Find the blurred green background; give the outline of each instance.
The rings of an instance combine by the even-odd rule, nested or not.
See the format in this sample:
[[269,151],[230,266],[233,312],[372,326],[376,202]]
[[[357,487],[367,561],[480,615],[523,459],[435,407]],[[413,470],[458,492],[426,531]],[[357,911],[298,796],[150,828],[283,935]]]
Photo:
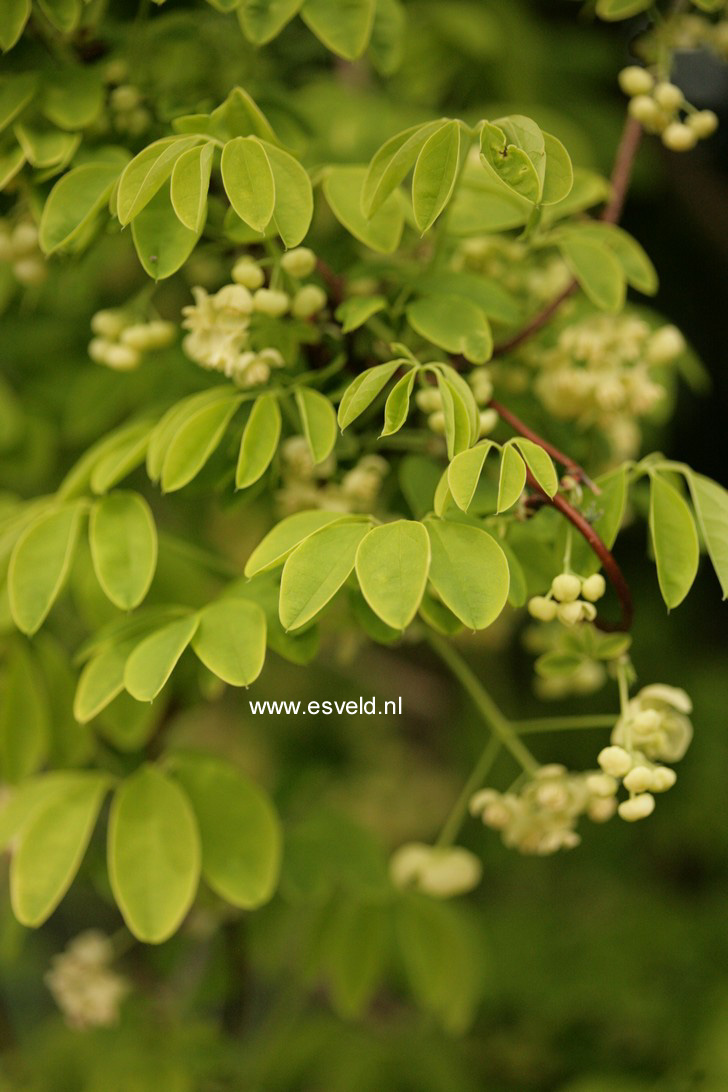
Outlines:
[[[278,900],[253,918],[207,930],[203,906],[194,928],[155,951],[131,950],[125,959],[136,986],[119,1029],[73,1033],[65,1028],[41,979],[51,956],[84,927],[118,927],[102,891],[103,846],[92,847],[92,866],[48,924],[32,935],[13,922],[4,895],[0,912],[0,1088],[79,1092],[219,1090],[517,1092],[724,1092],[728,1087],[728,628],[715,577],[705,568],[689,600],[667,619],[645,556],[645,527],[638,523],[621,536],[617,550],[637,597],[634,650],[640,681],[684,686],[695,702],[695,740],[679,771],[678,785],[645,824],[589,827],[579,850],[542,860],[518,857],[475,823],[467,824],[464,842],[484,859],[484,881],[465,909],[482,941],[487,988],[474,1025],[463,1037],[450,1036],[403,998],[395,978],[363,1020],[345,1021],[333,1016],[321,984],[291,971],[310,957],[317,926],[305,905],[293,914]],[[296,89],[295,112],[322,160],[371,152],[389,133],[432,112],[477,117],[515,111],[536,117],[565,140],[575,161],[608,172],[625,109],[615,81],[640,22],[602,25],[571,0],[411,0],[402,67],[386,82],[362,68],[334,65],[310,36],[294,26],[260,56],[200,7],[201,35],[193,41],[175,21],[176,3],[152,21],[155,34],[138,52],[133,81],[165,90],[171,114],[196,80],[200,97],[221,98],[235,81],[251,88],[277,123],[286,124],[281,71]],[[418,647],[389,651],[334,634],[313,667],[296,669],[275,658],[248,697],[403,697],[402,719],[326,718],[251,718],[241,695],[186,711],[171,729],[182,741],[208,740],[232,722],[239,730],[239,755],[249,771],[276,790],[284,813],[294,822],[325,804],[370,828],[385,847],[434,836],[482,744],[482,725],[440,666]],[[676,416],[658,442],[665,452],[726,484],[728,387],[724,345],[728,274],[728,76],[712,57],[689,53],[680,58],[674,75],[695,105],[719,112],[724,128],[691,156],[671,155],[649,141],[642,151],[623,223],[650,252],[662,279],[656,307],[685,332],[713,379],[703,398],[682,388]],[[91,365],[85,353],[90,313],[129,296],[141,285],[132,256],[113,238],[21,302],[6,287],[0,367],[10,392],[0,451],[0,488],[29,496],[51,488],[74,456],[140,399],[158,397],[167,382],[196,384],[196,374],[178,378],[178,357],[162,363],[153,376],[118,377]],[[464,652],[507,713],[523,718],[542,711],[530,693],[531,659],[510,636],[511,619],[503,632],[462,643]],[[203,510],[211,544],[237,533],[241,558],[265,527],[265,514],[231,508],[213,517],[198,492],[176,508],[176,530],[194,529]],[[586,732],[538,737],[533,746],[539,759],[591,767],[602,735]],[[601,695],[554,705],[548,712],[601,711],[613,702]],[[160,306],[173,314],[184,293],[174,286],[162,289]]]

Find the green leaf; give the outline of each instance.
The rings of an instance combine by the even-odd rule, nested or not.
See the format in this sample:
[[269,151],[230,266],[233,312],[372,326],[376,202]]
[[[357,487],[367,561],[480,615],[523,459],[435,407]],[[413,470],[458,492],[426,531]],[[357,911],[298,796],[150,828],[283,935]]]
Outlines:
[[33,927],[41,925],[53,912],[69,888],[80,866],[110,782],[108,774],[101,772],[81,771],[66,774],[66,783],[37,807],[21,833],[18,847],[12,858],[10,874],[10,893],[13,910],[21,924]]
[[690,489],[698,520],[708,552],[721,586],[724,599],[728,597],[728,492],[713,480],[691,471],[687,475],[687,481]]
[[38,517],[19,538],[11,555],[8,572],[9,603],[13,619],[18,628],[26,634],[33,634],[40,628],[61,591],[69,571],[79,534],[81,519],[85,511],[84,503],[75,503],[51,510]]
[[339,512],[330,512],[318,510],[298,512],[276,524],[255,549],[246,563],[244,574],[249,578],[259,573],[265,572],[283,563],[295,547],[321,528],[330,524],[345,521],[348,517]]
[[467,512],[476,490],[487,456],[494,446],[493,441],[485,440],[474,447],[463,451],[456,455],[449,465],[447,473],[447,478],[450,491],[455,502],[462,511]]
[[506,324],[515,324],[521,321],[523,317],[522,308],[516,299],[496,281],[488,279],[478,274],[459,271],[442,271],[444,272],[426,273],[417,278],[413,286],[419,294],[456,296],[465,297],[475,304],[490,318]]
[[0,83],[0,132],[15,120],[33,98],[39,82],[35,73],[20,73],[7,76],[4,83]]
[[47,18],[56,29],[64,33],[68,33],[77,28],[81,13],[81,0],[38,0],[39,6]]
[[666,479],[655,473],[651,475],[649,521],[651,540],[657,567],[658,581],[662,595],[668,609],[678,606],[689,592],[696,576],[699,560],[699,543],[695,524],[690,508],[679,492]]
[[202,138],[198,136],[173,136],[160,139],[142,150],[125,168],[120,178],[116,202],[116,215],[123,227],[134,219],[168,180],[178,158],[189,149],[200,142]]
[[332,919],[328,921],[325,942],[325,965],[333,1007],[343,1019],[350,1019],[361,1016],[371,1001],[383,974],[389,939],[389,922],[386,908],[376,904],[371,905],[356,901],[343,901],[338,899]]
[[3,52],[7,52],[16,44],[24,29],[31,12],[31,0],[4,0],[3,8],[0,12],[0,48]]
[[504,448],[502,454],[498,491],[497,512],[501,513],[514,505],[520,498],[526,483],[526,465],[523,459],[513,445],[508,444]]
[[515,115],[499,119],[493,123],[485,122],[481,131],[481,158],[483,163],[494,172],[496,176],[518,195],[533,203],[540,203],[545,177],[545,144],[542,132],[532,120],[520,115]]
[[471,1024],[484,983],[483,958],[478,935],[452,906],[439,903],[420,895],[408,894],[396,902],[397,946],[412,993],[419,1006],[431,1014],[452,1034],[462,1034]]
[[181,400],[170,407],[152,431],[149,441],[146,460],[147,474],[153,482],[157,482],[161,475],[164,458],[180,426],[195,415],[201,409],[216,403],[228,403],[237,396],[235,391],[228,383],[195,394]]
[[533,211],[533,205],[502,182],[491,168],[485,169],[466,160],[456,194],[453,199],[448,218],[448,234],[460,237],[467,237],[498,232],[524,226]]
[[148,201],[142,211],[136,214],[132,224],[132,238],[140,261],[147,274],[156,281],[162,280],[174,274],[187,260],[197,243],[200,233],[189,229],[182,224],[171,203],[169,189],[165,188]]
[[20,146],[16,146],[4,155],[0,155],[0,193],[6,187],[19,172],[25,164],[26,160],[23,150]]
[[480,428],[479,407],[474,397],[472,389],[460,373],[450,365],[443,362],[436,365],[438,373],[442,374],[447,380],[454,393],[458,394],[465,410],[469,426],[469,431],[464,429],[468,446],[477,440]]
[[463,631],[463,624],[444,604],[426,592],[420,606],[419,615],[428,626],[444,636],[452,636]]
[[411,368],[409,372],[400,378],[391,391],[385,403],[384,426],[380,435],[384,437],[397,432],[405,424],[409,411],[410,399],[417,369]]
[[[249,94],[242,87],[234,87],[224,102],[209,115],[209,124],[205,131],[224,141],[240,136],[254,135],[275,145],[278,143],[275,133],[261,110]],[[193,115],[194,131],[199,131],[198,119]]]
[[429,229],[449,202],[454,190],[460,159],[461,132],[459,121],[448,122],[430,136],[419,154],[413,173],[412,196],[414,219],[422,235]]
[[545,205],[553,205],[565,199],[571,191],[574,183],[574,172],[570,157],[563,144],[555,136],[542,131],[546,162],[541,203]]
[[213,158],[215,146],[210,142],[199,147],[190,148],[176,160],[171,174],[170,191],[171,202],[175,212],[182,224],[197,235],[201,233],[206,218],[207,200]]
[[79,677],[73,708],[75,718],[81,723],[87,723],[95,717],[113,701],[123,691],[125,665],[134,644],[128,641],[109,647],[87,661]]
[[323,528],[309,536],[295,548],[285,562],[281,582],[279,609],[280,621],[286,631],[298,629],[318,614],[333,597],[352,572],[359,544],[369,530],[369,523],[364,521],[342,521]]
[[407,15],[401,0],[377,0],[375,16],[368,52],[373,68],[382,76],[392,76],[399,68],[403,59],[406,34]]
[[437,378],[439,391],[441,398],[445,420],[445,433],[447,445],[448,458],[452,460],[454,456],[469,447],[472,439],[471,424],[467,406],[459,391],[450,380],[443,373],[438,371]]
[[356,573],[364,598],[377,616],[394,629],[403,630],[409,625],[417,612],[425,589],[430,563],[430,547],[428,535],[422,523],[408,520],[399,520],[371,529],[361,541],[356,554]]
[[126,661],[124,673],[124,687],[138,701],[152,701],[159,693],[167,682],[180,658],[196,633],[199,623],[199,615],[193,614],[172,622],[157,630],[140,642]]
[[60,128],[72,131],[88,127],[97,119],[102,107],[104,94],[102,81],[97,69],[64,67],[52,74],[45,84],[42,105],[43,114],[52,122]]
[[114,896],[127,926],[135,937],[145,943],[161,943],[175,932],[190,908],[198,887],[201,863],[200,837],[195,816],[188,798],[181,788],[154,766],[147,764],[122,783],[113,798],[109,822],[108,851],[109,878]]
[[305,0],[301,9],[301,16],[311,30],[328,49],[347,60],[354,60],[364,52],[371,36],[375,9],[375,0]]
[[162,489],[166,492],[176,491],[188,484],[201,470],[220,443],[230,421],[242,402],[242,396],[234,396],[231,388],[228,396],[202,405],[179,424],[168,446],[163,459],[161,474]]
[[499,616],[507,601],[510,575],[506,557],[497,542],[486,532],[474,526],[442,520],[426,520],[426,527],[431,541],[432,557],[429,578],[436,591],[447,607],[469,628],[474,630],[486,628]]
[[579,668],[584,662],[584,654],[573,652],[551,651],[542,655],[535,661],[534,668],[538,675],[545,678],[559,677],[571,674]]
[[274,39],[298,12],[304,0],[244,0],[238,11],[238,20],[247,39],[256,45],[263,45]]
[[332,450],[336,441],[337,431],[336,413],[329,399],[319,392],[308,387],[298,386],[295,391],[295,400],[302,421],[304,432],[314,463],[318,464],[328,457]]
[[368,166],[361,190],[361,210],[368,219],[380,209],[387,198],[395,191],[414,165],[421,151],[431,136],[448,123],[443,119],[437,121],[416,125],[396,135],[385,142],[377,151]]
[[342,325],[342,330],[344,334],[352,332],[362,326],[372,317],[387,307],[387,302],[384,296],[373,296],[371,297],[352,297],[346,300],[338,306],[335,312],[335,317]]
[[657,273],[649,257],[639,243],[618,225],[594,222],[560,227],[555,234],[557,238],[585,238],[607,246],[619,263],[628,284],[647,295],[655,295],[659,285]]
[[558,475],[550,456],[539,444],[527,439],[518,438],[513,441],[513,445],[517,447],[533,477],[549,497],[553,497],[558,490],[559,484]]
[[362,211],[362,188],[366,175],[366,168],[358,166],[329,167],[323,181],[323,191],[330,208],[340,223],[358,240],[375,251],[383,253],[391,253],[398,248],[404,226],[404,215],[401,196],[398,192],[391,193],[376,212],[368,219]]
[[232,686],[249,686],[260,674],[265,660],[266,640],[266,620],[262,609],[255,603],[248,600],[229,597],[221,599],[200,611],[198,626],[192,640],[192,648],[203,664],[220,679]]
[[202,875],[213,891],[232,905],[248,910],[254,909],[269,901],[277,887],[280,869],[282,835],[278,816],[268,797],[252,782],[227,761],[200,753],[176,753],[171,758],[172,772],[181,783],[191,803],[199,827],[202,851]]
[[276,452],[281,432],[281,415],[278,401],[273,395],[261,395],[256,400],[249,418],[244,429],[236,471],[235,485],[237,489],[247,488],[259,479],[267,469]]
[[42,688],[42,680],[27,645],[19,640],[12,640],[6,655],[4,676],[0,690],[0,768],[4,782],[15,783],[37,770],[47,756],[49,741],[49,712]]
[[599,308],[611,313],[618,313],[624,305],[626,286],[626,279],[621,264],[606,244],[583,236],[570,233],[557,243],[567,265],[589,299]]
[[406,314],[410,326],[425,339],[453,354],[462,354],[469,362],[482,364],[492,356],[493,342],[490,325],[484,312],[469,299],[447,294],[423,297],[408,306]]
[[256,231],[263,232],[274,212],[276,194],[272,169],[264,147],[259,140],[253,137],[237,137],[225,145],[222,153],[221,168],[224,187],[232,206],[239,217]]
[[108,598],[122,610],[130,610],[139,605],[147,594],[155,572],[157,559],[157,534],[153,515],[146,501],[136,492],[116,491],[97,501],[91,511],[89,526],[90,547],[95,572],[101,586]]
[[274,145],[262,140],[262,145],[267,155],[273,177],[275,190],[275,207],[273,213],[273,223],[286,248],[296,247],[303,241],[309,229],[313,214],[313,193],[310,178],[303,166],[292,156]]
[[144,462],[152,429],[148,422],[139,422],[136,430],[130,433],[98,460],[90,476],[90,485],[93,492],[97,494],[105,493]]
[[16,122],[13,130],[29,163],[36,168],[60,167],[70,162],[80,143],[81,138],[80,134],[70,134],[57,129],[49,130],[38,130]]
[[401,358],[366,369],[354,379],[345,392],[341,400],[338,411],[338,423],[342,431],[356,419],[374,400],[397,371],[405,363]]
[[118,165],[93,163],[77,167],[68,172],[57,181],[50,193],[44,207],[39,230],[39,243],[44,253],[49,254],[75,241],[105,205],[119,173]]
[[6,792],[0,805],[0,851],[6,850],[15,838],[20,835],[33,817],[54,795],[70,784],[75,784],[79,771],[54,771],[23,780],[21,784],[14,786]]
[[652,0],[597,0],[596,11],[601,18],[608,21],[614,21],[629,18],[646,10],[651,6]]

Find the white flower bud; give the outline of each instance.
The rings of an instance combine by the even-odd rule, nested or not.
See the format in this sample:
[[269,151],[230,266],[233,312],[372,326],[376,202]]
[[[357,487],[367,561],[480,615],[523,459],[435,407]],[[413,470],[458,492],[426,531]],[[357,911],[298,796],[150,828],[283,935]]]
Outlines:
[[258,358],[253,362],[247,365],[242,373],[241,378],[246,386],[257,386],[267,383],[270,376],[270,368],[268,364]]
[[580,602],[581,612],[581,621],[593,622],[597,615],[596,607],[590,602]]
[[286,314],[289,308],[290,302],[290,298],[286,292],[263,288],[259,288],[255,293],[253,297],[253,306],[255,311],[273,318],[279,318]]
[[617,800],[613,797],[603,797],[590,802],[587,809],[587,816],[594,822],[606,822],[614,815],[617,809]]
[[14,229],[11,236],[11,243],[15,257],[22,257],[27,255],[36,250],[38,246],[38,231],[34,223],[30,221],[21,221]]
[[669,112],[673,112],[680,108],[684,101],[684,95],[680,88],[669,82],[664,81],[657,84],[653,91],[653,97],[658,106],[662,109]]
[[147,338],[147,349],[151,350],[164,349],[174,344],[177,336],[177,328],[174,323],[163,320],[152,320],[146,324]]
[[583,604],[579,601],[559,604],[557,608],[557,616],[559,621],[566,626],[573,626],[582,620],[583,608]]
[[686,343],[682,334],[676,326],[670,324],[660,328],[653,333],[647,345],[646,358],[650,364],[659,365],[669,363],[686,350]]
[[652,781],[650,787],[653,792],[663,792],[668,790],[676,784],[677,776],[675,771],[668,767],[662,766],[658,766],[652,772]]
[[626,67],[619,72],[618,79],[619,85],[622,91],[629,96],[646,95],[652,91],[654,84],[654,77],[645,69],[637,65]]
[[297,278],[301,278],[309,276],[316,269],[316,256],[313,251],[305,247],[299,247],[285,253],[281,259],[281,267],[290,275]]
[[427,422],[429,428],[437,434],[444,435],[446,425],[444,412],[439,411],[429,415]]
[[307,284],[298,290],[294,297],[291,309],[295,318],[308,319],[319,313],[326,306],[327,296],[324,290],[317,285]]
[[254,300],[247,288],[239,284],[230,284],[223,287],[215,294],[214,299],[216,307],[243,315],[249,315],[253,309]]
[[113,347],[114,343],[104,338],[97,337],[92,339],[88,346],[88,352],[89,356],[95,363],[102,364],[106,364],[108,350]]
[[100,337],[116,340],[124,329],[126,324],[126,320],[123,312],[116,310],[102,310],[97,312],[92,316],[90,325],[92,332]]
[[617,778],[621,778],[630,771],[633,764],[631,756],[624,748],[614,745],[605,747],[601,750],[597,758],[598,764],[605,773]]
[[281,352],[277,348],[269,347],[262,350],[258,353],[258,360],[268,364],[270,368],[280,368],[285,366],[285,361]]
[[21,284],[27,287],[34,287],[44,283],[47,277],[47,268],[43,259],[39,257],[28,257],[17,260],[13,265],[12,270],[17,281]]
[[591,603],[594,603],[603,597],[606,591],[606,582],[602,574],[596,573],[582,581],[581,593],[582,597]]
[[640,820],[647,817],[654,811],[655,803],[654,797],[648,792],[644,792],[620,803],[618,807],[618,812],[621,818],[631,822]]
[[652,127],[656,125],[661,118],[661,110],[650,95],[642,94],[632,98],[628,107],[628,112],[630,116],[644,125]]
[[115,370],[122,371],[128,371],[136,369],[139,366],[141,359],[139,352],[132,348],[121,344],[111,344],[106,352],[104,362],[107,366]]
[[600,798],[614,796],[618,787],[617,779],[612,775],[605,773],[593,773],[586,776],[586,784],[589,792]]
[[636,765],[626,774],[623,780],[624,786],[632,793],[642,793],[651,788],[653,783],[653,772],[651,768],[643,765]]
[[556,618],[557,610],[557,606],[555,602],[543,596],[534,596],[529,600],[527,605],[528,613],[534,618],[540,621],[548,622],[552,621]]
[[122,344],[141,352],[145,351],[149,347],[148,342],[148,328],[146,323],[137,323],[127,327],[121,332],[120,339]]
[[578,599],[581,591],[582,583],[579,577],[573,574],[563,573],[553,579],[551,586],[551,590],[554,597],[561,603],[570,603]]
[[687,118],[686,123],[697,136],[700,140],[710,137],[716,130],[718,126],[718,116],[711,110],[701,110],[691,115]]
[[390,876],[394,885],[400,889],[414,887],[434,897],[445,898],[465,893],[476,886],[482,876],[482,864],[475,855],[460,847],[441,848],[420,843],[411,843],[401,846],[393,855],[390,862]]
[[415,395],[415,400],[416,404],[421,411],[425,413],[433,413],[442,409],[442,400],[440,392],[437,387],[428,386],[417,391]]
[[488,408],[479,412],[479,426],[478,437],[488,436],[496,427],[499,421],[499,416],[496,410],[492,408]]
[[234,282],[252,291],[256,290],[262,286],[265,279],[263,271],[257,263],[249,257],[242,257],[237,261],[233,267],[231,275]]
[[487,806],[499,800],[500,795],[499,791],[489,788],[478,790],[471,798],[469,804],[469,809],[470,813],[473,817],[481,815]]
[[697,143],[698,137],[694,130],[687,125],[681,122],[672,122],[664,130],[661,138],[665,147],[674,152],[685,152],[693,149]]
[[654,709],[646,709],[637,713],[631,720],[631,726],[634,733],[639,736],[651,736],[660,729],[662,718],[659,712]]

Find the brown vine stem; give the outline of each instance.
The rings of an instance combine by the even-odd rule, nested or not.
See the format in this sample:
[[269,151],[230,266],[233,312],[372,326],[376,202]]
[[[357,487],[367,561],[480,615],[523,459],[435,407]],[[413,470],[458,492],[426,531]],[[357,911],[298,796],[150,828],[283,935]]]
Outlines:
[[602,563],[603,568],[616,592],[620,604],[621,616],[619,623],[611,623],[598,619],[594,624],[600,629],[607,632],[628,631],[631,627],[634,610],[630,588],[614,556],[587,519],[559,493],[551,497],[541,488],[529,470],[526,478],[530,487],[545,503],[555,508],[576,528]]
[[601,494],[601,489],[587,474],[583,467],[574,460],[539,435],[528,426],[509,409],[496,400],[491,399],[488,405],[498,413],[499,417],[507,423],[516,432],[542,447],[554,460],[562,465],[570,475],[587,486],[596,495]]
[[[611,196],[600,217],[602,222],[614,224],[618,223],[622,213],[636,156],[642,135],[642,128],[635,119],[627,117],[617,151],[611,178]],[[493,357],[506,354],[529,340],[547,324],[565,301],[578,289],[578,282],[573,278],[543,309],[530,319],[522,329],[496,345],[493,351]]]

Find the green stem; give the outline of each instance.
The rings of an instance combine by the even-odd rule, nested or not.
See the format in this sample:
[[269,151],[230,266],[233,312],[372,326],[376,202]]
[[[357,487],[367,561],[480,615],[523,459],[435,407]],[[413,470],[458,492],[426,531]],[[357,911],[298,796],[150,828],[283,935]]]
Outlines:
[[428,633],[427,638],[434,650],[465,689],[486,723],[493,733],[527,773],[532,774],[538,769],[539,764],[527,748],[518,737],[511,724],[498,707],[484,688],[477,677],[457,651],[446,641],[434,633]]
[[489,772],[501,747],[501,742],[494,734],[489,740],[482,752],[454,805],[446,819],[436,840],[435,845],[441,848],[449,847],[454,843],[466,814],[470,798],[482,784]]
[[511,726],[519,735],[555,731],[585,729],[607,729],[613,727],[617,719],[617,714],[608,714],[600,715],[592,715],[557,717],[546,717],[520,720],[511,722]]

